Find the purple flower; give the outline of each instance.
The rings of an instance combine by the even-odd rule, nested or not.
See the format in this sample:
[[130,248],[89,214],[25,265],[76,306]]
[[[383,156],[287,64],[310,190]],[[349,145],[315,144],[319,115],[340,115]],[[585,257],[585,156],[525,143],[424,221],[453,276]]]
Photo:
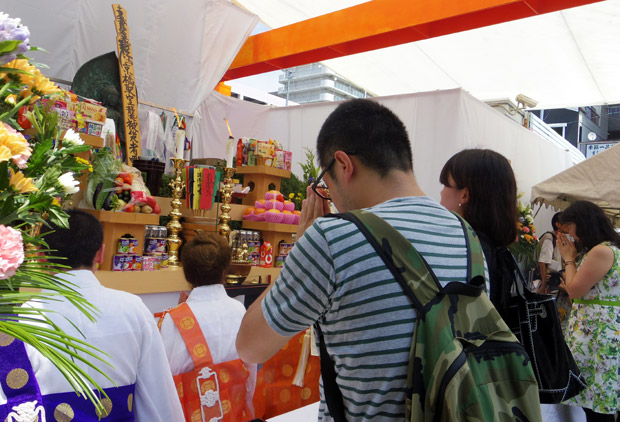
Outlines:
[[0,44],[9,41],[21,41],[16,47],[11,50],[0,54],[0,65],[3,65],[15,59],[17,55],[25,53],[30,49],[29,42],[29,29],[25,26],[21,25],[21,20],[18,18],[13,19],[6,14],[0,12]]

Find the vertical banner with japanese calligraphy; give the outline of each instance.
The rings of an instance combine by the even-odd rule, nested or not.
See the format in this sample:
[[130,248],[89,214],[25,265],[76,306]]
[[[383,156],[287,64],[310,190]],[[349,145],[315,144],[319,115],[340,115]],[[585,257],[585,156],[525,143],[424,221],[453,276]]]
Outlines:
[[117,44],[123,102],[123,110],[125,126],[125,130],[126,152],[127,162],[131,165],[134,159],[138,158],[141,152],[139,122],[138,119],[138,110],[137,93],[133,63],[133,58],[125,9],[120,4],[112,4],[115,18],[115,23],[117,35]]

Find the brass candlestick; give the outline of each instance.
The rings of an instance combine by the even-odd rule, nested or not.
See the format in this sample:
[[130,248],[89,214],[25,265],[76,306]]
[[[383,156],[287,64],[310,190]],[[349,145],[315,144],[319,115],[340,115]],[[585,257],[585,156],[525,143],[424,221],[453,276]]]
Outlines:
[[219,218],[220,222],[218,225],[218,233],[229,241],[230,241],[230,228],[229,223],[231,219],[230,214],[231,206],[230,206],[233,190],[232,177],[235,172],[234,168],[227,168],[224,169],[224,187],[221,193],[221,205],[220,207],[221,213]]
[[172,196],[170,216],[171,220],[166,226],[168,230],[168,236],[166,240],[168,246],[169,258],[169,266],[174,267],[180,267],[180,262],[178,252],[181,245],[182,241],[178,234],[183,229],[179,221],[182,216],[180,209],[182,205],[182,201],[180,200],[185,184],[182,180],[181,176],[183,168],[185,167],[186,160],[175,158],[171,159],[176,177],[169,184],[172,190]]
[[248,260],[248,247],[246,242],[240,247],[235,247],[235,243],[231,240],[231,230],[229,224],[231,219],[230,215],[231,207],[230,205],[232,197],[233,189],[232,177],[236,171],[232,168],[224,168],[224,186],[221,195],[221,204],[220,208],[221,212],[219,219],[218,232],[221,236],[225,237],[230,245],[232,258],[227,279],[227,284],[237,284],[243,281],[249,273],[251,268],[251,264]]

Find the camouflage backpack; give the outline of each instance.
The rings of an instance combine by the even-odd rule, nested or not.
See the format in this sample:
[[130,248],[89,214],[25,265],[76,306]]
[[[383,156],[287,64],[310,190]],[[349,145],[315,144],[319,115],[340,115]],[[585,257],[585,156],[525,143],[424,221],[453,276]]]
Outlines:
[[374,247],[412,302],[417,312],[416,325],[409,358],[406,400],[407,420],[424,422],[439,421],[542,421],[537,384],[528,355],[493,306],[484,290],[484,261],[481,247],[477,236],[469,224],[459,217],[466,236],[468,252],[468,283],[453,282],[442,287],[429,266],[409,241],[388,223],[374,214],[359,210],[337,216],[354,222]]

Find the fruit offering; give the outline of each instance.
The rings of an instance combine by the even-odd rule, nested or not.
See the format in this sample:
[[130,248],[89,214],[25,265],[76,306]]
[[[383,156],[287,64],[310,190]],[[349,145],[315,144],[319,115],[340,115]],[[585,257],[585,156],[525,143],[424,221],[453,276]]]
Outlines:
[[125,165],[115,158],[104,148],[94,154],[93,163],[93,171],[89,176],[85,198],[87,205],[99,210],[114,211],[135,212],[160,214],[161,210],[154,197],[150,196],[140,173],[137,169]]
[[243,219],[250,221],[264,221],[272,223],[295,224],[299,224],[299,217],[300,211],[295,210],[295,205],[292,201],[285,200],[283,195],[279,191],[271,190],[265,193],[265,199],[255,200],[255,207],[248,207],[243,214]]

